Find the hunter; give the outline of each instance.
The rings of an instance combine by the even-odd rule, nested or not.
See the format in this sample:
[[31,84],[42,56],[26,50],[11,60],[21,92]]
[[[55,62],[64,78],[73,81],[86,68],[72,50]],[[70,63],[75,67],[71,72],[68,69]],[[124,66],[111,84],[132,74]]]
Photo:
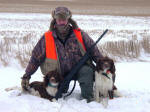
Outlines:
[[[80,59],[91,46],[94,42],[89,36],[89,35],[79,28],[77,24],[72,18],[72,14],[70,10],[68,8],[64,7],[57,7],[52,13],[52,22],[51,20],[49,31],[45,32],[43,36],[40,39],[34,48],[32,52],[32,55],[29,62],[24,75],[23,74],[21,85],[22,85],[22,89],[25,90],[27,89],[29,85],[29,81],[31,77],[37,70],[39,66],[40,66],[42,74],[44,75],[50,71],[57,69],[62,75],[64,78],[66,75],[71,69]],[[77,80],[79,83],[81,90],[81,96],[89,102],[93,100],[93,92],[94,72],[94,68],[92,64],[93,59],[96,63],[97,62],[99,58],[103,57],[96,46],[93,50],[91,54],[91,60],[83,66],[82,67],[78,72],[76,76],[71,80]],[[66,93],[69,87],[69,85],[65,88],[64,89],[64,93]]]

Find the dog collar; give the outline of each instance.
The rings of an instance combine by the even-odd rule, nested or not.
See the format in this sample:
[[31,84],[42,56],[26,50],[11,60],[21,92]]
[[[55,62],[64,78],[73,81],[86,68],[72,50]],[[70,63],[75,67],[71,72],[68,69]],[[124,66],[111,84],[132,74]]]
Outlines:
[[59,87],[57,86],[59,85],[53,85],[52,83],[48,83],[48,86],[55,88]]
[[109,75],[108,74],[111,72],[108,70],[107,69],[106,73],[104,72],[101,74],[107,77],[109,79],[111,78],[107,76]]

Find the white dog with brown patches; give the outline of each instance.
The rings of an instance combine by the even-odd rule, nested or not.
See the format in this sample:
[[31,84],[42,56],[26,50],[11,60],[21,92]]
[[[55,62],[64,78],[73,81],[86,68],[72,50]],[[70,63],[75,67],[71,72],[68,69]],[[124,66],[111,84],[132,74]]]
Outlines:
[[[107,57],[103,57],[105,58],[101,58],[96,65],[95,80],[95,98],[97,102],[101,102],[105,105],[103,106],[107,106],[108,102],[108,98],[113,99],[114,95],[114,90],[117,88],[114,86],[115,78],[115,68],[113,60]],[[104,100],[105,99],[107,100]]]
[[30,84],[29,85],[28,92],[33,95],[42,97],[43,98],[49,99],[51,101],[56,101],[55,96],[57,92],[59,83],[63,80],[62,76],[57,72],[57,70],[53,71],[52,71],[46,74],[44,78],[43,82],[35,81]]
[[[110,92],[111,92],[113,87],[112,74],[108,71],[103,71],[105,72],[99,71],[101,72],[96,72],[95,75],[95,80],[96,78],[95,82],[96,90],[96,95],[95,93],[96,97],[96,101],[98,102],[101,102],[103,97],[104,98],[105,98],[109,96]],[[106,74],[108,75],[103,75]]]

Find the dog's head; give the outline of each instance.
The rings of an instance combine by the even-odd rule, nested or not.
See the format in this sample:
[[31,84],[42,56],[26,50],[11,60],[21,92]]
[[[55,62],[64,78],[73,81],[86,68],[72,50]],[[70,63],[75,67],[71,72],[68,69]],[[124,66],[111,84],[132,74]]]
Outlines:
[[111,59],[107,57],[102,57],[104,58],[100,58],[96,64],[96,71],[98,72],[106,70],[108,70],[112,73],[114,74],[115,72],[115,68],[114,61]]
[[50,72],[49,72],[45,75],[44,80],[44,85],[47,86],[48,86],[48,84],[56,85],[57,86],[63,79],[60,73],[59,74],[57,70],[55,70]]

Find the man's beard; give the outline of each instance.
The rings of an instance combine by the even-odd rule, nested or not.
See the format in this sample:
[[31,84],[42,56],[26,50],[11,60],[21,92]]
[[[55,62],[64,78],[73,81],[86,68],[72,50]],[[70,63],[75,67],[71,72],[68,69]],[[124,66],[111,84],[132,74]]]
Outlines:
[[70,30],[70,26],[68,22],[66,25],[60,25],[56,24],[55,26],[57,34],[59,37],[59,38],[64,39],[66,38],[69,33]]

